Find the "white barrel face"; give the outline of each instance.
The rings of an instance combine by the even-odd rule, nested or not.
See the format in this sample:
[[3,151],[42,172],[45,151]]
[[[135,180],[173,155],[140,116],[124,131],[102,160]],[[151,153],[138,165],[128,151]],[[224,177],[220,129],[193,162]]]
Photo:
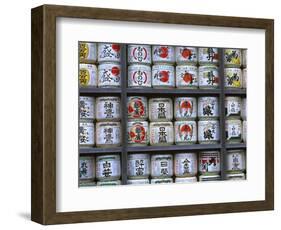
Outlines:
[[225,168],[226,166],[226,171],[229,173],[240,173],[245,172],[246,168],[246,158],[245,151],[241,150],[229,150],[231,151],[227,151],[226,156],[226,163]]
[[96,178],[101,181],[107,181],[116,180],[120,179],[121,175],[121,169],[120,156],[116,154],[117,155],[102,155],[97,157],[96,160]]
[[172,177],[173,175],[173,155],[171,154],[156,154],[151,156],[151,177],[154,178],[161,178]]
[[129,122],[128,122],[127,126],[128,144],[137,146],[138,145],[146,145],[149,143],[149,139],[148,122],[146,121],[131,121]]
[[158,46],[152,46],[152,55],[153,63],[174,63],[175,61],[175,53],[174,48],[173,46],[169,46],[162,45]]
[[171,122],[151,122],[150,125],[149,129],[150,133],[149,135],[150,139],[150,145],[159,145],[157,146],[166,145],[172,145],[174,142],[174,130],[173,123]]
[[198,69],[196,66],[188,65],[177,65],[176,68],[176,87],[179,88],[190,88],[194,89],[198,88]]
[[121,119],[121,115],[120,108],[121,108],[120,103],[120,97],[97,97],[96,100],[96,117],[97,121],[117,121]]
[[196,65],[198,60],[197,56],[198,56],[197,48],[195,47],[193,47],[179,46],[175,48],[176,56],[176,60],[177,64],[189,64]]
[[104,62],[120,62],[121,60],[121,45],[119,44],[101,43],[99,43],[98,46],[98,61],[99,63]]
[[225,124],[226,142],[231,143],[240,143],[242,140],[242,123],[240,119],[235,119],[233,120],[226,120]]
[[149,120],[152,121],[171,121],[173,118],[173,103],[171,98],[153,98],[149,99]]
[[128,164],[127,168],[128,178],[137,179],[139,179],[148,178],[150,174],[150,166],[151,168],[150,161],[150,155],[148,154],[129,154],[128,157]]
[[198,140],[200,144],[217,143],[218,143],[220,139],[219,122],[220,121],[214,120],[208,120],[206,121],[199,121],[198,124]]
[[200,66],[199,69],[198,74],[199,88],[206,89],[211,89],[218,88],[220,83],[219,71],[217,66],[211,65],[207,66]]
[[140,64],[133,64],[128,67],[128,87],[133,88],[147,88],[151,87],[151,67],[146,65]]
[[210,120],[217,119],[219,116],[219,102],[218,97],[199,97],[198,100],[198,116],[200,120]]
[[113,147],[120,146],[121,144],[121,126],[120,122],[97,122],[96,125],[96,145],[99,147]]
[[87,147],[94,146],[95,144],[95,126],[93,122],[94,121],[80,121],[79,126],[79,143],[80,147]]
[[238,118],[240,118],[241,112],[241,106],[242,100],[241,102],[241,97],[231,97],[227,96],[226,98],[225,96],[225,115],[227,119]]
[[221,170],[220,167],[221,166],[220,161],[220,153],[217,151],[208,151],[204,152],[200,152],[199,155],[199,170],[200,174],[205,175],[219,174],[220,170]]
[[218,64],[219,59],[218,48],[214,48],[206,47],[204,48],[198,48],[199,62],[200,65],[211,64]]
[[175,143],[180,145],[191,144],[195,144],[197,141],[197,126],[195,121],[175,121],[174,124]]
[[138,96],[132,96],[127,98],[127,107],[128,119],[131,120],[146,120],[148,117],[148,104],[147,99],[146,97]]
[[171,88],[175,87],[175,70],[174,66],[165,64],[157,64],[152,66],[152,87],[155,88]]
[[121,67],[119,63],[105,62],[107,63],[100,64],[98,67],[98,87],[102,88],[111,87],[120,87],[121,83]]
[[128,63],[130,64],[134,63],[147,64],[151,64],[151,46],[149,45],[128,45]]
[[88,180],[93,181],[95,177],[95,158],[93,157],[80,157],[79,160],[79,180]]
[[95,119],[95,101],[94,97],[88,97],[80,96],[79,99],[79,116],[80,120],[87,119],[91,119],[91,120]]
[[174,103],[174,116],[176,120],[195,120],[197,116],[197,99],[194,97],[176,97]]
[[195,153],[177,153],[179,154],[175,154],[174,165],[175,176],[178,177],[187,177],[196,176],[197,174],[198,169],[197,154]]

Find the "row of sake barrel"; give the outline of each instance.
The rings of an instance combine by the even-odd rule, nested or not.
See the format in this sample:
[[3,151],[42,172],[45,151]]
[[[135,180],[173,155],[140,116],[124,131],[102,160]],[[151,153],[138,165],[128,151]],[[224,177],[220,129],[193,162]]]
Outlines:
[[[134,153],[128,155],[127,166],[127,183],[130,184],[167,183],[173,183],[171,182],[182,183],[195,182],[199,177],[199,181],[221,180],[221,166],[220,153],[217,151],[204,151],[197,153],[193,152],[170,154],[158,154]],[[121,165],[120,156],[117,154],[111,154],[109,155],[102,155],[95,157],[80,157],[80,167],[79,171],[80,185],[96,185],[95,180],[98,180],[97,185],[121,184]],[[229,150],[226,154],[226,164],[224,169],[226,174],[225,179],[229,180],[234,179],[245,179],[246,167],[246,156],[244,150]]]

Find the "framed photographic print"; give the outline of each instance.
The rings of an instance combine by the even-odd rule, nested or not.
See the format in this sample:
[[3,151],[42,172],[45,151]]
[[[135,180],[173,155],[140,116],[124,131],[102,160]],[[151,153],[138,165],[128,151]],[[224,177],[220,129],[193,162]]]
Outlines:
[[272,210],[274,206],[274,26],[273,20],[265,19],[213,16],[64,6],[43,5],[32,10],[32,216],[32,220],[42,224],[52,224],[132,219],[267,210]]

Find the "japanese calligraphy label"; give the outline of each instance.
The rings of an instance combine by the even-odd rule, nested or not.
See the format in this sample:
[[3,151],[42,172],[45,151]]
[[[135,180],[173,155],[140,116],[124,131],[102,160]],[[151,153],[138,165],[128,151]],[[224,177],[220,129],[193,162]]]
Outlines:
[[97,69],[96,65],[92,64],[79,64],[79,86],[82,87],[96,87],[97,85]]
[[225,113],[226,117],[231,118],[239,118],[241,113],[241,97],[225,97]]
[[79,130],[79,144],[81,147],[85,146],[85,147],[89,146],[93,146],[95,143],[95,136],[94,125],[93,121],[82,121],[84,120],[80,121]]
[[173,155],[171,154],[162,154],[160,155],[156,154],[151,156],[151,177],[154,178],[158,178],[169,177],[173,176]]
[[227,142],[232,143],[240,143],[242,140],[242,124],[240,119],[237,119],[233,120],[226,120],[225,124],[226,140]]
[[96,125],[97,126],[96,133],[96,143],[98,147],[107,147],[120,146],[121,142],[121,129],[120,122],[97,122]]
[[242,72],[240,68],[225,68],[224,71],[225,83],[225,87],[230,88],[242,88]]
[[94,98],[92,97],[84,97],[80,96],[79,99],[79,105],[80,115],[80,119],[92,119],[92,121],[95,117],[94,102]]
[[79,45],[79,53],[80,63],[92,63],[96,62],[97,58],[97,48],[96,43],[82,42],[80,42]]
[[128,134],[128,144],[136,146],[139,145],[146,145],[149,143],[148,130],[148,122],[146,121],[139,121],[135,122],[131,121],[132,122],[128,122],[127,128]]
[[220,138],[219,137],[219,121],[215,120],[208,120],[204,121],[198,121],[198,140],[200,144],[209,143],[218,143]]
[[199,97],[198,100],[198,116],[200,120],[205,120],[218,118],[219,115],[218,110],[219,112],[218,105],[218,97]]
[[98,67],[98,87],[120,87],[121,81],[121,68],[120,64],[116,63],[111,63],[105,62],[107,63],[100,64]]
[[226,169],[227,173],[240,173],[245,171],[246,169],[246,162],[245,151],[243,150],[228,150],[226,156]]
[[176,56],[176,62],[179,63],[194,64],[194,66],[197,62],[197,48],[193,47],[189,47],[181,46],[182,47],[177,47],[175,48]]
[[128,97],[127,103],[128,115],[128,119],[146,120],[148,116],[148,108],[147,99],[146,97],[136,96],[130,96],[132,97]]
[[128,66],[128,87],[138,88],[147,87],[151,87],[151,67],[147,65],[135,64]]
[[197,116],[197,102],[196,98],[192,97],[176,97],[174,103],[174,115],[176,120],[195,120]]
[[206,175],[215,174],[219,174],[220,170],[220,153],[217,151],[207,151],[205,152],[200,152],[199,155],[199,172],[202,174]]
[[98,180],[117,180],[119,179],[121,175],[121,171],[120,156],[116,154],[117,155],[105,155],[97,156],[96,161],[96,176]]
[[121,58],[121,46],[118,44],[111,44],[99,43],[98,46],[98,61],[101,62],[120,62]]
[[128,63],[136,63],[151,64],[151,46],[147,45],[128,45]]
[[219,86],[219,76],[218,67],[211,65],[209,66],[200,66],[199,69],[199,88],[218,88]]
[[218,52],[218,48],[198,48],[199,58],[199,64],[217,64],[218,62],[219,57]]
[[96,100],[96,118],[98,121],[109,120],[120,120],[121,115],[120,112],[120,98],[118,97],[97,97]]
[[150,130],[150,144],[153,145],[169,145],[173,144],[174,140],[174,136],[173,123],[171,122],[151,122],[149,132]]
[[175,73],[174,66],[165,64],[157,64],[152,66],[152,87],[155,88],[170,88],[175,87]]
[[148,178],[150,174],[150,158],[149,154],[129,154],[128,157],[128,178]]
[[197,154],[195,153],[179,153],[175,154],[174,166],[175,174],[176,177],[187,177],[196,176],[197,174],[198,169],[197,166]]
[[173,106],[172,99],[170,98],[152,98],[150,99],[149,100],[149,120],[152,121],[168,121],[173,119]]
[[196,66],[188,65],[177,65],[176,68],[176,87],[179,88],[198,88],[198,70]]
[[197,129],[196,122],[194,121],[175,121],[174,123],[175,143],[184,145],[185,144],[193,144],[197,142]]
[[153,63],[163,62],[167,63],[171,63],[175,62],[175,60],[174,47],[170,46],[152,46],[152,55]]
[[82,180],[94,180],[95,176],[95,161],[94,157],[80,157],[79,160],[79,179]]
[[232,67],[240,67],[240,66],[242,63],[242,58],[241,49],[224,49],[224,62],[225,66]]

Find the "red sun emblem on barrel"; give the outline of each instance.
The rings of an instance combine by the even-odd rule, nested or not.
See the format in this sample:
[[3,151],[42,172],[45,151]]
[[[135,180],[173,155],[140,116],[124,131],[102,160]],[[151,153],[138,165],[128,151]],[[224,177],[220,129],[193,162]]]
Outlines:
[[160,71],[159,75],[160,77],[160,81],[163,82],[168,82],[169,80],[169,71]]
[[113,66],[115,67],[112,67],[111,71],[112,75],[117,76],[120,74],[120,70],[117,66]]
[[191,57],[192,53],[190,49],[186,48],[184,48],[181,53],[182,57],[186,59],[190,57]]
[[112,48],[115,52],[119,52],[121,48],[120,45],[116,44],[112,44]]

